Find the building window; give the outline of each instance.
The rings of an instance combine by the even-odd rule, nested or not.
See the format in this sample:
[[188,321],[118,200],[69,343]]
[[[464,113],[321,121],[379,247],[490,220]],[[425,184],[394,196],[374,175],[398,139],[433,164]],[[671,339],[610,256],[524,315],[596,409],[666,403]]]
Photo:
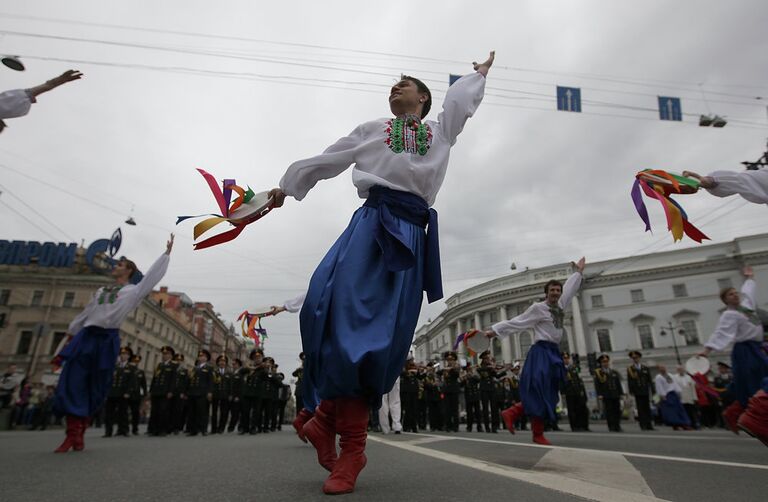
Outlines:
[[498,321],[498,312],[496,311],[491,311],[490,316],[490,323],[493,324],[497,323]]
[[686,341],[686,345],[696,345],[700,344],[700,342],[696,322],[693,320],[684,320],[680,323],[684,332],[683,334]]
[[155,323],[156,319],[155,318],[151,318],[150,329],[152,331],[154,331]]
[[718,290],[721,291],[725,289],[729,289],[733,287],[732,282],[730,278],[722,278],[717,280],[718,286]]
[[65,292],[64,298],[62,303],[62,307],[73,307],[74,304],[75,294],[74,292]]
[[604,307],[603,299],[603,295],[593,295],[592,294],[591,299],[592,308],[600,308]]
[[673,290],[673,294],[675,298],[687,297],[688,296],[687,289],[685,284],[676,284],[672,286]]
[[66,336],[66,332],[54,332],[49,350],[49,355],[55,355],[56,350],[61,342]]
[[32,342],[33,332],[31,331],[22,331],[18,344],[16,353],[19,355],[24,355],[29,354]]
[[526,332],[523,332],[519,334],[521,353],[520,358],[523,359],[526,357],[529,350],[532,344],[532,338],[530,333]]
[[44,291],[40,290],[35,290],[32,297],[30,306],[40,306],[42,303],[43,298],[44,294]]
[[596,333],[598,341],[599,351],[605,353],[612,352],[612,346],[610,334],[609,329],[602,328],[596,330]]
[[632,303],[636,303],[643,302],[645,301],[644,296],[643,290],[639,289],[635,290],[631,290],[631,299]]
[[8,305],[11,291],[8,289],[2,289],[4,290],[0,290],[0,305],[4,305],[2,306]]
[[148,313],[144,312],[142,317],[142,321],[141,323],[142,325],[146,325],[147,319],[147,314]]
[[652,326],[644,324],[637,327],[640,340],[641,348],[644,349],[650,349],[654,348],[654,344],[651,327]]

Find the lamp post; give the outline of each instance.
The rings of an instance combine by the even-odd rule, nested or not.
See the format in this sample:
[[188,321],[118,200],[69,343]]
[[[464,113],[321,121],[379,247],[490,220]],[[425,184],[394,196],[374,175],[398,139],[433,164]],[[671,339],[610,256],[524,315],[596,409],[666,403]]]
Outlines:
[[[678,347],[676,340],[675,326],[671,322],[666,325],[661,327],[660,334],[662,336],[666,336],[667,333],[664,328],[666,327],[669,332],[671,336],[675,353],[676,358],[678,365],[682,365],[682,363],[679,352]],[[679,329],[676,334],[684,335],[685,331],[682,327],[678,327]]]

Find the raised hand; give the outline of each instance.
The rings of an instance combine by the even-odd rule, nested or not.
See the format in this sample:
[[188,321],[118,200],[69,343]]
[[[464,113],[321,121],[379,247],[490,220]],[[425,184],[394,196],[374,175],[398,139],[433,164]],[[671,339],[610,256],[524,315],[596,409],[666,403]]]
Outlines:
[[75,70],[67,70],[59,76],[54,78],[53,80],[58,86],[65,83],[82,78],[83,74],[79,71]]
[[170,255],[171,252],[173,247],[174,241],[174,234],[172,233],[171,232],[169,240],[167,241],[167,245],[166,254]]
[[585,266],[585,257],[583,257],[578,260],[578,262],[573,263],[576,269],[579,273],[583,273]]
[[284,202],[286,196],[280,188],[274,188],[268,192],[268,196],[274,199],[274,207],[278,208],[283,206]]
[[482,74],[482,75],[487,76],[488,72],[494,61],[495,57],[495,51],[491,51],[488,59],[484,62],[480,64],[473,62],[473,66],[474,70]]
[[497,336],[496,332],[492,330],[485,330],[484,333],[487,338],[493,338]]
[[716,185],[716,183],[712,177],[706,176],[702,176],[697,173],[689,171],[683,171],[682,175],[686,177],[697,179],[700,183],[700,187],[707,189],[714,188]]
[[276,315],[286,310],[285,307],[281,306],[271,306],[270,314],[272,315]]
[[742,275],[746,278],[751,278],[754,276],[754,272],[751,266],[744,266],[742,270]]

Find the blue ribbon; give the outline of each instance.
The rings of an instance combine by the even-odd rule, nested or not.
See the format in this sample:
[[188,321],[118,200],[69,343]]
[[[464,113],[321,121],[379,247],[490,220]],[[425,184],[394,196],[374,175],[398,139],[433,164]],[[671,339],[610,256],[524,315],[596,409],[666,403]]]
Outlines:
[[429,303],[439,300],[443,295],[439,248],[438,215],[421,197],[411,193],[391,189],[378,185],[371,188],[364,206],[378,209],[379,224],[375,237],[384,257],[388,270],[395,272],[409,269],[416,265],[416,258],[408,243],[408,239],[401,232],[397,221],[398,217],[426,229],[426,244],[424,260],[424,287]]

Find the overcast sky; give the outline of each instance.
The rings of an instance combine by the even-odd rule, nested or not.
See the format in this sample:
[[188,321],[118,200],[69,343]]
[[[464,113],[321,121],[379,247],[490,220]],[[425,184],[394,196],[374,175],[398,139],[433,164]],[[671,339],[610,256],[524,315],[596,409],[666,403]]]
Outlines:
[[[453,148],[449,171],[434,208],[439,210],[445,296],[508,272],[513,261],[519,269],[569,261],[584,254],[591,261],[695,245],[689,241],[673,244],[658,204],[648,206],[657,232],[646,235],[628,196],[635,171],[645,168],[684,170],[742,169],[739,162],[761,156],[768,135],[765,19],[768,7],[764,1],[546,1],[484,2],[314,2],[190,1],[5,1],[0,9],[0,53],[21,55],[28,69],[21,74],[0,66],[0,90],[30,87],[73,67],[86,77],[42,96],[27,117],[9,120],[0,140],[0,201],[27,215],[35,227],[0,204],[0,238],[90,243],[122,226],[125,253],[146,269],[162,251],[169,231],[178,235],[169,271],[161,284],[213,305],[226,321],[234,321],[240,311],[277,303],[303,292],[316,265],[360,204],[348,171],[333,180],[321,182],[301,204],[289,199],[285,207],[249,227],[236,241],[204,251],[192,251],[192,221],[174,228],[176,215],[214,212],[216,203],[195,168],[200,166],[220,178],[235,178],[259,191],[274,187],[291,161],[314,155],[364,121],[388,115],[387,90],[402,72],[423,78],[434,91],[433,120],[439,110],[450,73],[463,74],[495,48],[498,58],[489,75],[485,100]],[[715,243],[768,230],[765,209],[738,199],[719,199],[703,193],[679,199],[691,218]],[[286,371],[295,367],[300,346],[296,314],[263,321],[271,336],[266,346]],[[583,114],[555,111],[555,85],[582,87]],[[681,97],[685,122],[661,122],[656,111],[658,95]],[[697,127],[698,113],[724,114],[730,121],[724,129]],[[423,308],[422,322],[443,310],[443,301]],[[131,213],[139,225],[128,227],[123,222]],[[46,219],[31,212],[18,198],[35,207]]]

